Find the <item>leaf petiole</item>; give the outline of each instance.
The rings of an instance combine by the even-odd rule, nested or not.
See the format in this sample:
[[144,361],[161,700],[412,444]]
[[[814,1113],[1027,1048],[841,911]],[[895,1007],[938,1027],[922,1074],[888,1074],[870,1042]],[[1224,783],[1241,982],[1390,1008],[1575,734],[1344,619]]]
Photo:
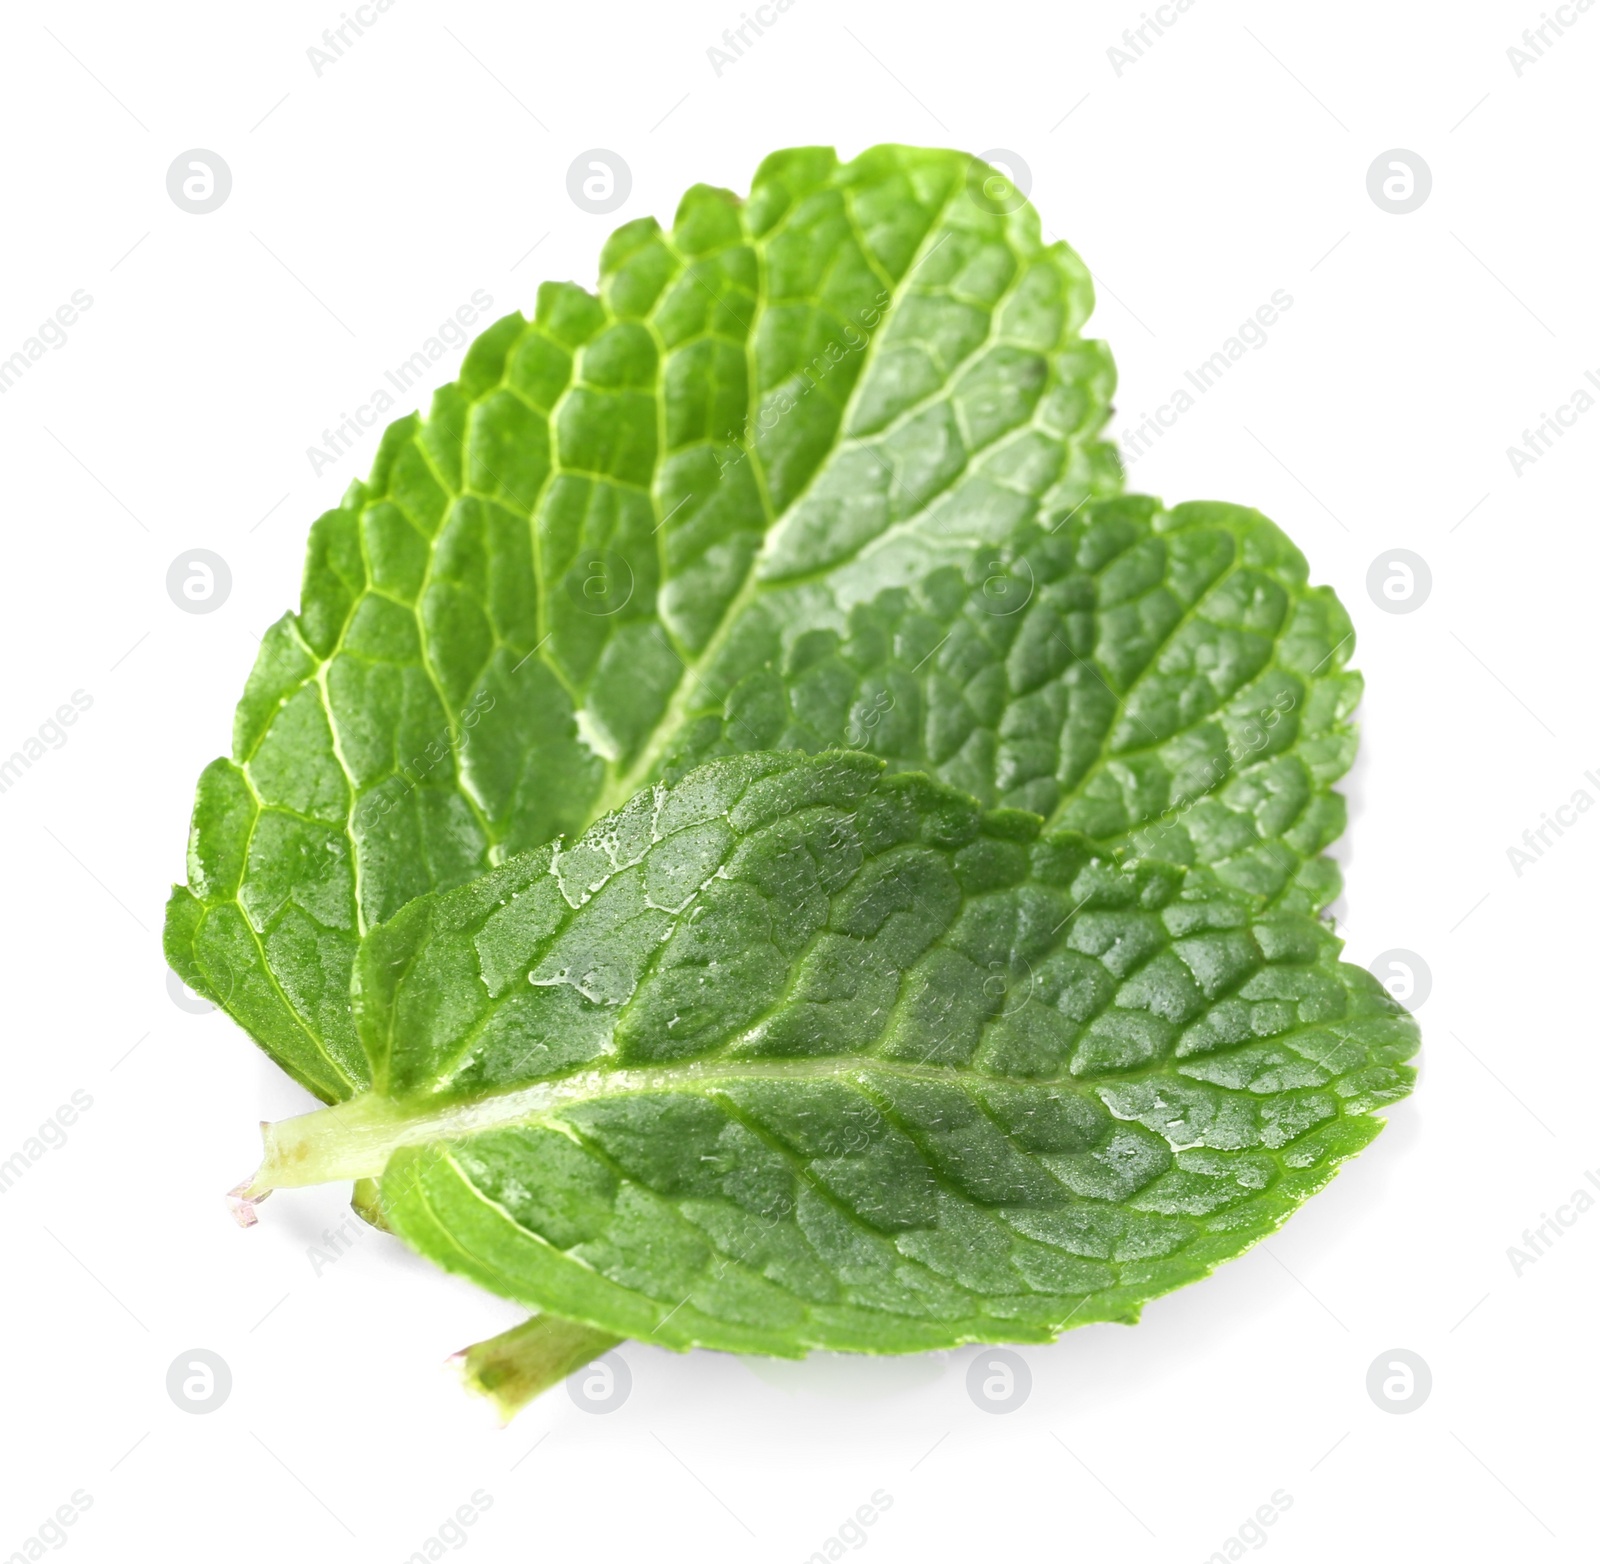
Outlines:
[[619,1344],[622,1338],[580,1323],[538,1313],[524,1323],[454,1354],[451,1361],[458,1364],[466,1387],[490,1399],[505,1424],[523,1407],[590,1361]]

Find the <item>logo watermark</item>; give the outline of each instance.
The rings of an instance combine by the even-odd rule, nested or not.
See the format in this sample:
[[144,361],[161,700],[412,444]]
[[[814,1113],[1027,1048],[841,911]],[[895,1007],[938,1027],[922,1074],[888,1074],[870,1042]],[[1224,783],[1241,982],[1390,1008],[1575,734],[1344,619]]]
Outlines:
[[216,1007],[211,1001],[188,987],[174,970],[169,967],[166,972],[166,987],[169,997],[178,1008],[188,1014],[197,1015],[212,1012]]
[[32,365],[46,357],[46,348],[58,350],[67,344],[67,328],[76,324],[81,315],[94,305],[93,297],[82,289],[76,289],[65,304],[60,306],[8,357],[0,360],[0,395],[7,393],[29,370]]
[[[448,350],[465,346],[469,339],[467,329],[494,305],[493,297],[480,287],[421,343],[418,349],[383,374],[400,398],[408,398],[428,375],[429,368],[445,358]],[[378,386],[353,414],[341,412],[337,425],[323,430],[321,445],[307,446],[306,454],[314,475],[335,464],[360,441],[363,431],[374,428],[402,402],[384,386]]]
[[1425,960],[1415,952],[1401,947],[1382,952],[1370,961],[1367,968],[1389,992],[1396,1001],[1415,1011],[1425,1003],[1431,992],[1431,971]]
[[966,190],[969,197],[980,209],[992,215],[1006,215],[1024,206],[1031,190],[1031,171],[1025,160],[1016,152],[1003,148],[992,148],[970,159],[966,177]]
[[1178,386],[1166,401],[1157,407],[1154,414],[1140,413],[1139,421],[1130,429],[1119,430],[1124,471],[1132,468],[1179,419],[1226,377],[1237,363],[1268,345],[1268,332],[1294,304],[1293,296],[1280,287],[1250,314],[1211,355],[1181,373],[1194,389]]
[[67,732],[93,704],[93,696],[81,689],[73,691],[68,702],[59,705],[53,716],[48,718],[7,757],[0,761],[0,794],[10,791],[27,771],[44,758],[49,751],[64,748],[69,736]]
[[58,1506],[8,1558],[7,1563],[15,1559],[36,1560],[43,1557],[47,1548],[52,1551],[62,1549],[70,1539],[65,1529],[75,1525],[94,1504],[93,1496],[81,1487],[72,1493],[68,1501]]
[[975,1406],[986,1413],[999,1414],[1012,1412],[1024,1405],[1031,1394],[1032,1376],[1027,1362],[1016,1352],[1003,1348],[984,1348],[970,1361],[966,1374],[967,1393]]
[[1595,0],[1573,0],[1555,6],[1553,14],[1549,11],[1543,11],[1540,25],[1523,30],[1520,46],[1515,44],[1507,48],[1507,57],[1516,77],[1520,78],[1526,69],[1540,61],[1548,49],[1554,47],[1567,30],[1576,25],[1582,13],[1594,8]]
[[[1554,844],[1552,833],[1557,841],[1570,829],[1580,822],[1582,816],[1595,806],[1595,796],[1581,786],[1573,792],[1568,801],[1542,813],[1539,825],[1523,830],[1521,847],[1513,845],[1506,849],[1508,861],[1516,878],[1521,878],[1525,870],[1535,865]],[[1600,777],[1592,770],[1585,770],[1583,777],[1600,793]]]
[[1192,785],[1178,794],[1158,818],[1159,827],[1174,827],[1232,773],[1234,766],[1243,766],[1267,747],[1271,732],[1286,714],[1297,706],[1297,698],[1290,690],[1279,689],[1268,704],[1258,709],[1254,716],[1245,718],[1228,741],[1226,756],[1214,756],[1202,765],[1194,775]]
[[220,555],[205,549],[190,549],[174,558],[166,572],[166,590],[171,601],[181,610],[190,614],[208,614],[222,607],[231,593],[231,569]]
[[48,1119],[39,1125],[35,1134],[26,1138],[18,1149],[0,1163],[0,1194],[5,1194],[49,1151],[60,1150],[67,1142],[67,1133],[77,1122],[80,1116],[94,1107],[94,1099],[86,1090],[79,1088],[71,1093],[67,1102],[61,1104]]
[[1107,58],[1115,76],[1119,79],[1126,69],[1141,60],[1168,30],[1175,26],[1182,14],[1192,8],[1197,0],[1171,0],[1171,3],[1158,4],[1152,12],[1142,12],[1139,26],[1123,30],[1120,43],[1106,48]]
[[193,1414],[206,1414],[219,1409],[230,1397],[232,1385],[231,1369],[220,1355],[208,1349],[194,1348],[179,1354],[169,1366],[166,1375],[166,1386],[169,1397],[180,1410]]
[[738,26],[724,30],[722,36],[723,49],[714,45],[707,48],[706,55],[716,77],[720,78],[725,68],[737,63],[771,27],[775,26],[782,13],[791,10],[796,0],[772,0],[772,3],[757,4],[753,13],[746,11],[741,13],[741,21]]
[[1366,578],[1367,593],[1372,602],[1384,612],[1399,615],[1412,613],[1421,608],[1431,594],[1432,580],[1430,567],[1421,556],[1410,550],[1396,548],[1386,551],[1375,558],[1369,566]]
[[[856,310],[857,323],[847,322],[843,328],[844,342],[832,337],[804,364],[766,394],[754,419],[747,415],[740,430],[729,429],[725,437],[735,452],[725,460],[717,455],[719,480],[747,457],[749,445],[757,429],[769,431],[798,406],[800,400],[818,388],[836,366],[850,355],[864,350],[870,340],[866,333],[878,325],[890,300],[889,290],[879,290],[872,305]],[[802,382],[796,390],[790,389],[797,378]]]
[[894,1498],[887,1490],[880,1488],[872,1493],[869,1501],[858,1506],[852,1516],[843,1521],[806,1560],[804,1564],[828,1564],[842,1557],[845,1549],[859,1550],[870,1540],[866,1529],[876,1524],[894,1503]]
[[1404,149],[1396,148],[1379,154],[1368,168],[1365,185],[1374,204],[1391,215],[1408,215],[1422,206],[1431,194],[1432,179],[1431,170],[1425,160],[1417,153]]
[[[1506,454],[1514,475],[1520,479],[1525,469],[1534,465],[1577,423],[1578,418],[1596,405],[1595,395],[1580,385],[1571,393],[1568,401],[1558,406],[1553,416],[1542,412],[1540,423],[1523,430],[1522,446],[1511,445],[1506,448]],[[1592,368],[1583,373],[1596,389],[1600,391],[1600,374]]]
[[469,706],[464,707],[457,713],[457,730],[453,735],[447,732],[438,737],[362,800],[362,812],[368,818],[379,819],[391,812],[406,796],[422,783],[433,769],[450,757],[452,762],[466,742],[468,734],[485,713],[494,709],[497,699],[481,688]]
[[468,1503],[460,1504],[423,1542],[406,1560],[404,1564],[428,1564],[443,1557],[445,1548],[455,1551],[464,1547],[470,1539],[467,1529],[475,1525],[494,1504],[493,1495],[482,1489],[473,1492]]
[[1379,1409],[1392,1414],[1407,1414],[1417,1410],[1426,1402],[1431,1392],[1432,1380],[1430,1367],[1420,1355],[1411,1350],[1396,1348],[1380,1353],[1369,1366],[1366,1377],[1366,1387],[1370,1398]]
[[322,31],[322,47],[310,46],[306,51],[307,58],[316,77],[320,78],[326,68],[340,61],[348,50],[376,23],[382,13],[392,8],[396,0],[371,0],[371,3],[356,4],[353,12],[342,12],[340,25]]
[[315,1277],[320,1278],[323,1272],[351,1251],[362,1237],[374,1230],[351,1211],[337,1228],[322,1230],[321,1243],[308,1246],[306,1253]]
[[[1580,1186],[1562,1203],[1557,1206],[1554,1215],[1541,1211],[1541,1223],[1523,1231],[1521,1244],[1508,1246],[1506,1253],[1515,1278],[1520,1280],[1524,1271],[1547,1255],[1577,1222],[1596,1205],[1596,1196]],[[1585,1169],[1582,1176],[1595,1190],[1600,1191],[1600,1179],[1595,1170]]]
[[231,192],[231,169],[219,154],[203,148],[194,148],[179,154],[169,166],[166,176],[166,188],[171,199],[180,209],[193,215],[205,215],[215,211],[227,200]]
[[570,1399],[579,1410],[596,1415],[614,1412],[623,1406],[631,1394],[632,1376],[626,1360],[614,1351],[605,1353],[568,1377],[566,1386]]
[[1228,1564],[1243,1557],[1246,1545],[1253,1550],[1262,1549],[1270,1539],[1266,1529],[1277,1524],[1287,1510],[1293,1506],[1294,1498],[1287,1490],[1279,1488],[1271,1494],[1270,1501],[1262,1504],[1206,1559],[1205,1564]]
[[594,148],[579,154],[567,171],[566,186],[570,199],[582,210],[596,214],[606,214],[621,208],[631,192],[631,171],[625,160],[618,154],[603,148]]

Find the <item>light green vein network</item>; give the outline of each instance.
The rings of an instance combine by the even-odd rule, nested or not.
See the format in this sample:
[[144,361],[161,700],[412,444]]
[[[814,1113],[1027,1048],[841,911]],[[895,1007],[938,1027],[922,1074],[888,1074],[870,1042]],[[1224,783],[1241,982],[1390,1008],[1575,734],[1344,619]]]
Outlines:
[[472,345],[457,383],[437,393],[428,420],[404,419],[388,430],[371,478],[313,528],[300,610],[270,630],[236,717],[233,759],[215,763],[200,780],[188,880],[169,912],[169,957],[186,980],[224,1005],[289,1072],[329,1100],[362,1085],[365,1070],[346,1016],[347,973],[361,932],[424,891],[469,880],[501,855],[583,826],[661,763],[685,714],[716,698],[722,653],[747,659],[753,636],[772,642],[784,598],[806,614],[826,591],[835,619],[853,603],[1116,484],[1115,456],[1097,438],[1113,383],[1109,355],[1077,334],[1093,302],[1086,270],[1064,245],[1042,246],[1032,208],[998,215],[967,195],[970,160],[960,154],[882,147],[842,166],[824,149],[777,154],[761,167],[747,202],[702,186],[686,195],[670,236],[648,219],[624,226],[605,247],[600,295],[547,283],[532,323],[508,316]]

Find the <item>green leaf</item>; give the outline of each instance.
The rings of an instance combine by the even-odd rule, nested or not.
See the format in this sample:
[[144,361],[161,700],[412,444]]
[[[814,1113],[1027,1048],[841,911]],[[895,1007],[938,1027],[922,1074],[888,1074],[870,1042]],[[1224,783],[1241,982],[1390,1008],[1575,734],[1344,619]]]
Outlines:
[[745,645],[704,680],[667,776],[714,755],[763,749],[863,748],[899,769],[925,771],[989,804],[1028,809],[1105,847],[1212,866],[1226,882],[1275,898],[1290,890],[1312,911],[1337,895],[1338,875],[1330,861],[1307,863],[1343,833],[1345,802],[1331,787],[1354,760],[1360,676],[1344,667],[1354,641],[1350,620],[1330,588],[1308,588],[1306,560],[1276,526],[1253,509],[1195,502],[1164,510],[1154,498],[1128,496],[1081,505],[1059,520],[1023,527],[1004,544],[845,608],[828,582],[801,596],[774,596],[752,613]]
[[355,1021],[375,1086],[356,1100],[269,1128],[267,1161],[246,1195],[331,1178],[381,1176],[384,1215],[412,1247],[491,1289],[594,1331],[659,1343],[791,1355],[818,1348],[898,1353],[979,1341],[1043,1340],[1088,1320],[1133,1320],[1147,1300],[1197,1278],[1271,1232],[1382,1126],[1374,1111],[1409,1091],[1416,1026],[1369,973],[1338,962],[1339,942],[1319,919],[1227,883],[1213,869],[1110,854],[1077,832],[1044,832],[1036,814],[985,809],[955,790],[856,753],[788,754],[725,757],[643,792],[571,845],[546,844],[464,887],[419,898],[364,939],[353,985]]
[[212,763],[198,785],[186,886],[174,892],[165,929],[168,959],[185,981],[226,1008],[285,1069],[328,1102],[349,1097],[369,1080],[346,1000],[359,938],[422,893],[467,882],[508,855],[581,828],[652,780],[729,676],[770,655],[822,603],[833,618],[1042,518],[1049,524],[1121,481],[1113,449],[1099,440],[1114,377],[1108,352],[1078,334],[1093,304],[1088,272],[1066,245],[1043,245],[1031,206],[1004,213],[968,183],[973,160],[959,153],[881,146],[842,166],[827,148],[778,152],[758,169],[748,201],[701,185],[685,195],[670,234],[648,219],[624,225],[604,247],[598,296],[568,284],[544,284],[533,321],[507,316],[472,344],[457,382],[436,392],[428,418],[405,417],[386,431],[372,474],[312,528],[300,609],[270,629],[236,715],[232,758]]

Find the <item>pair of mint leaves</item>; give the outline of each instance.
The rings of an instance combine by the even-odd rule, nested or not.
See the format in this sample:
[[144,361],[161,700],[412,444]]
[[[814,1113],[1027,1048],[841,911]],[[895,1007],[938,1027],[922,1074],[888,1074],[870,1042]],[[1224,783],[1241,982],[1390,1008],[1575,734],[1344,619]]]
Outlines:
[[636,220],[605,244],[599,293],[547,282],[534,313],[490,326],[429,410],[387,429],[372,474],[312,528],[301,607],[270,629],[235,716],[233,752],[201,775],[183,886],[167,908],[167,958],[328,1108],[273,1127],[247,1206],[275,1187],[354,1177],[360,1209],[439,1263],[539,1312],[527,1326],[467,1352],[468,1376],[510,1408],[619,1339],[783,1355],[1048,1340],[1070,1325],[1120,1319],[1269,1234],[1382,1126],[1375,1111],[1410,1089],[1416,1026],[1370,975],[1344,963],[1326,921],[1357,700],[1349,617],[1281,531],[1252,509],[1127,495],[1104,427],[1116,376],[1105,345],[1079,335],[1093,303],[1088,271],[986,167],[957,152],[880,146],[843,165],[829,149],[789,149],[763,162],[747,200],[701,185],[685,195],[670,233]]

